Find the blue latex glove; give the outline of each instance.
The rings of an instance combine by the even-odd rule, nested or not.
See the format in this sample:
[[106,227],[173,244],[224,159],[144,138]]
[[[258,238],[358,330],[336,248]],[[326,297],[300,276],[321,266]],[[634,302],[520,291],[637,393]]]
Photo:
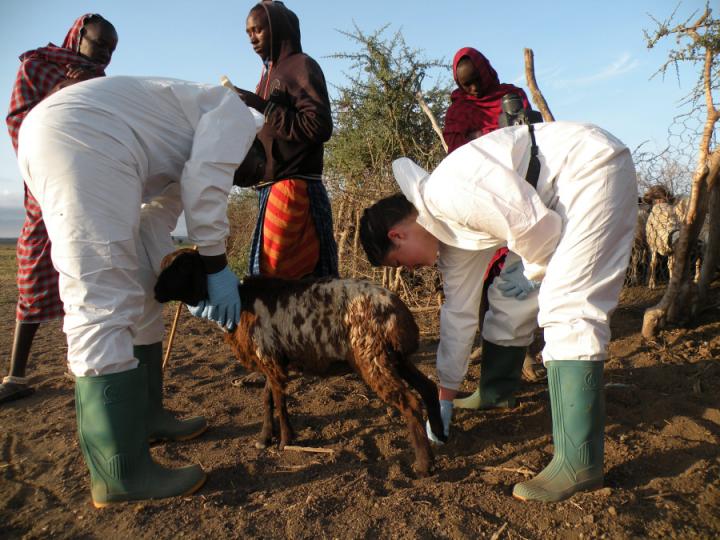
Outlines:
[[202,316],[217,323],[222,327],[230,331],[236,327],[239,321],[241,304],[238,288],[239,280],[229,266],[225,266],[220,272],[208,275],[208,299],[202,313]]
[[540,286],[540,282],[529,280],[523,275],[523,264],[519,261],[508,266],[504,267],[500,275],[501,280],[497,283],[497,287],[505,297],[514,297],[519,300],[525,299],[529,294]]
[[[444,430],[444,434],[446,438],[449,436],[449,431],[453,410],[453,400],[440,400],[440,414]],[[437,438],[434,433],[433,433],[428,419],[426,422],[426,433],[429,440],[434,443],[440,445],[444,444],[444,442]]]

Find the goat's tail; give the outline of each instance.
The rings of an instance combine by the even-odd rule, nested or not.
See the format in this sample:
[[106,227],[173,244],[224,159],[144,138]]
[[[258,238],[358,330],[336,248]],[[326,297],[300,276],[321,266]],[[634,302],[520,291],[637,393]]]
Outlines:
[[408,356],[397,353],[401,357],[397,367],[400,376],[413,388],[419,393],[425,405],[430,426],[434,434],[444,442],[446,439],[444,435],[444,429],[440,414],[440,406],[437,385],[424,374],[409,360]]

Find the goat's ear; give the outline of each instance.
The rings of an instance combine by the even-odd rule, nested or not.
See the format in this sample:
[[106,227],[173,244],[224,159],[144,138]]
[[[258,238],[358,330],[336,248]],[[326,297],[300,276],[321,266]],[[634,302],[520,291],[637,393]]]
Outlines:
[[200,256],[197,252],[189,251],[177,255],[167,267],[161,271],[154,289],[156,301],[163,303],[172,300],[178,300],[193,306],[206,299],[208,295],[207,288],[207,276]]

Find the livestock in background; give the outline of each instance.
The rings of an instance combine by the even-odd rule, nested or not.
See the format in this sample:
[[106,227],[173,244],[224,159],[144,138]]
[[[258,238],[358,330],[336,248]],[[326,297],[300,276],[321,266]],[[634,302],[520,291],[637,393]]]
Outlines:
[[[637,223],[631,256],[625,280],[625,285],[633,286],[644,285],[649,272],[651,253],[646,234],[647,222],[653,205],[657,203],[667,203],[672,205],[675,199],[670,190],[665,186],[658,184],[647,188],[638,200],[638,216]],[[655,267],[658,262],[656,255]]]
[[[407,423],[409,440],[415,451],[415,471],[420,477],[431,473],[433,457],[424,428],[421,403],[409,388],[414,388],[424,401],[432,430],[444,442],[437,387],[411,361],[410,356],[417,350],[419,333],[413,315],[397,295],[373,283],[359,280],[324,278],[293,281],[257,276],[244,279],[239,287],[242,306],[239,326],[224,336],[242,365],[265,375],[263,424],[258,444],[261,448],[269,445],[274,434],[273,409],[278,409],[281,450],[294,438],[286,407],[286,393],[289,368],[322,374],[335,361],[347,362],[382,400],[398,410]],[[175,299],[194,306],[207,297],[207,279],[200,255],[193,250],[181,249],[165,257],[155,290],[156,299],[162,303]]]
[[638,213],[637,222],[631,255],[625,279],[625,285],[632,286],[644,285],[649,263],[649,251],[646,236],[646,226],[650,211],[650,204],[644,203],[641,198],[638,205]]
[[657,287],[656,275],[659,256],[668,257],[668,276],[672,279],[673,255],[673,247],[679,237],[680,224],[672,204],[665,202],[659,202],[654,204],[648,217],[645,230],[648,249],[650,253],[650,261],[648,286],[652,289]]

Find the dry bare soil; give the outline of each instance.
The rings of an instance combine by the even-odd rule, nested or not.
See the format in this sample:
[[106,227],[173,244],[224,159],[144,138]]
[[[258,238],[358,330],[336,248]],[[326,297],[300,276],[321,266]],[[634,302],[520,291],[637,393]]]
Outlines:
[[[720,318],[717,307],[720,291],[714,290],[715,308],[705,313],[696,328],[667,331],[656,344],[643,343],[638,333],[644,308],[654,302],[660,294],[636,288],[625,292],[613,320],[614,338],[607,367],[606,488],[553,505],[518,502],[511,497],[512,486],[548,463],[552,450],[549,398],[545,384],[524,384],[518,408],[484,413],[461,411],[456,415],[451,442],[437,452],[436,473],[430,479],[415,480],[411,469],[412,455],[402,420],[388,410],[353,373],[343,372],[324,378],[305,376],[291,381],[289,406],[298,437],[296,444],[335,450],[331,455],[256,449],[253,443],[261,424],[261,388],[234,386],[233,381],[245,374],[233,359],[213,325],[183,315],[166,378],[167,403],[178,412],[207,415],[212,428],[197,440],[153,446],[153,456],[168,467],[199,462],[210,475],[206,484],[195,496],[94,510],[89,501],[88,477],[77,442],[72,381],[64,375],[65,344],[59,321],[40,328],[29,372],[37,392],[31,398],[0,407],[0,536],[7,538],[385,538],[720,538]],[[0,247],[0,356],[4,370],[14,324],[14,262],[12,246]],[[426,373],[433,374],[434,341],[425,341],[416,360]],[[478,366],[473,366],[467,388],[478,378]]]

